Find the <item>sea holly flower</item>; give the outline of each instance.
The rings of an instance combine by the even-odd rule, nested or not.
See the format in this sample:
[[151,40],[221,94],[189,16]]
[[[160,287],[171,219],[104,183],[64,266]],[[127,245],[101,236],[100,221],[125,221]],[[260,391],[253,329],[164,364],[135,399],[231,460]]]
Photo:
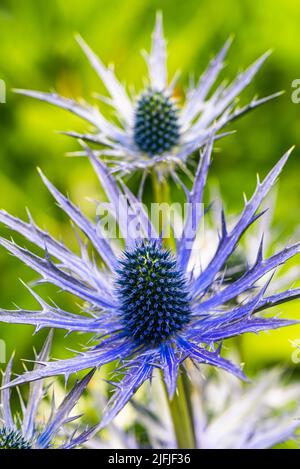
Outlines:
[[[0,449],[48,449],[53,448],[66,449],[70,449],[82,444],[86,441],[89,436],[91,430],[86,430],[78,435],[76,428],[71,437],[66,437],[63,431],[69,423],[78,419],[78,416],[70,416],[71,413],[88,384],[94,373],[94,369],[80,381],[76,383],[57,408],[53,397],[50,418],[46,421],[42,421],[39,414],[40,405],[45,397],[46,389],[42,381],[35,382],[30,384],[28,402],[25,404],[20,394],[20,401],[22,414],[18,418],[14,418],[11,408],[11,402],[10,389],[4,389],[1,394],[0,411]],[[34,369],[36,372],[41,365],[39,363],[48,359],[52,336],[51,332],[41,351],[37,357]],[[9,362],[3,377],[2,386],[4,387],[11,379],[13,359],[12,358]]]
[[[263,214],[258,212],[259,207],[275,182],[288,158],[290,150],[283,156],[262,182],[258,180],[256,189],[233,228],[228,230],[224,212],[222,216],[219,245],[204,271],[193,270],[192,259],[193,246],[197,241],[197,232],[191,228],[200,224],[198,208],[202,199],[212,152],[212,137],[200,160],[192,190],[187,193],[189,207],[182,232],[178,238],[176,252],[167,248],[150,220],[144,207],[125,185],[119,186],[106,167],[89,148],[85,148],[111,204],[113,215],[118,221],[125,245],[116,252],[116,245],[103,235],[103,230],[92,222],[41,173],[44,182],[59,205],[91,242],[105,265],[101,266],[91,259],[85,246],[81,245],[81,255],[77,255],[37,226],[31,217],[28,224],[1,210],[0,220],[38,247],[46,250],[45,255],[38,255],[2,237],[0,242],[6,249],[40,274],[44,280],[84,300],[84,313],[70,313],[48,303],[28,287],[42,308],[36,311],[18,310],[0,310],[0,319],[7,323],[33,324],[38,330],[45,327],[65,329],[69,332],[88,332],[94,334],[95,345],[89,344],[86,350],[67,360],[43,361],[43,367],[27,372],[5,385],[10,386],[61,374],[66,377],[83,369],[97,368],[119,359],[118,378],[115,382],[116,389],[103,416],[102,426],[110,422],[144,382],[150,379],[155,368],[161,369],[170,397],[175,395],[180,365],[187,360],[197,364],[207,364],[224,369],[240,378],[245,379],[244,371],[221,355],[221,344],[225,339],[246,333],[262,331],[292,325],[293,321],[263,316],[262,311],[300,296],[299,287],[268,295],[269,277],[262,288],[255,288],[257,281],[272,272],[300,251],[300,243],[290,245],[268,258],[264,258],[262,241],[258,246],[257,257],[242,276],[229,284],[222,283],[224,266],[236,248],[244,232]],[[119,201],[125,197],[131,216],[136,217],[141,230],[133,233],[129,230],[125,210],[119,210]]]
[[176,77],[169,83],[166,62],[167,57],[166,44],[163,33],[162,15],[158,13],[153,34],[151,52],[145,55],[149,73],[148,85],[136,96],[130,97],[126,89],[118,80],[113,70],[106,67],[80,36],[78,41],[92,66],[105,86],[110,97],[104,98],[118,117],[119,124],[106,118],[97,107],[83,102],[78,102],[54,93],[24,90],[15,90],[19,93],[47,102],[71,112],[88,122],[95,129],[89,133],[66,132],[71,136],[76,137],[100,146],[99,155],[122,174],[138,169],[145,170],[153,168],[160,177],[166,172],[172,172],[177,164],[185,165],[188,156],[206,143],[212,130],[220,130],[228,123],[281,93],[259,99],[254,99],[243,108],[237,108],[237,99],[242,91],[247,87],[264,62],[269,53],[264,54],[245,71],[241,73],[228,85],[223,83],[212,91],[220,72],[224,66],[224,60],[231,41],[227,41],[219,53],[210,63],[196,85],[188,90],[185,101],[182,105],[175,98],[174,88],[176,83]]

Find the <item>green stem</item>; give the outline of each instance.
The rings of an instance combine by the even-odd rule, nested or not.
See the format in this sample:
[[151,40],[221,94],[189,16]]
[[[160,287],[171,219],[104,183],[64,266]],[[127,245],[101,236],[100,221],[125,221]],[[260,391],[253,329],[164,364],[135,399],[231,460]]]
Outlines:
[[191,403],[190,399],[189,384],[185,371],[181,370],[179,374],[177,385],[177,391],[172,400],[167,397],[170,412],[176,437],[177,443],[179,449],[192,449],[196,448],[194,429]]
[[161,203],[162,201],[162,196],[161,185],[155,172],[156,171],[152,171],[151,175],[152,187],[153,195],[153,199],[155,203]]
[[[159,180],[157,175],[154,170],[152,173],[152,183],[153,199],[155,203],[160,204],[164,203],[165,204],[171,204],[171,199],[170,188],[167,179]],[[174,238],[170,232],[170,237],[164,239],[165,243],[172,249],[176,249],[176,244]],[[164,227],[163,223],[164,223],[162,212],[158,222],[159,222],[158,231],[160,232]]]

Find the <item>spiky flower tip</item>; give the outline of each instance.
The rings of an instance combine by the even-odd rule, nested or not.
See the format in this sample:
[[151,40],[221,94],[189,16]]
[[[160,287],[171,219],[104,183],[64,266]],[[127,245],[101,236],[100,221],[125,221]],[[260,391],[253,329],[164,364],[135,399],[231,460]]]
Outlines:
[[4,428],[0,428],[0,450],[11,449],[31,449],[32,447],[31,443],[25,439],[21,433],[19,431],[10,429],[3,427]]
[[131,251],[126,251],[118,269],[117,286],[117,292],[121,306],[121,320],[126,334],[140,344],[159,344],[183,329],[189,323],[191,314],[190,302],[185,279],[183,274],[177,267],[176,261],[169,250],[162,248],[159,242],[147,240],[142,242]]
[[150,156],[159,155],[164,153],[170,150],[178,144],[179,140],[179,126],[177,113],[178,111],[171,98],[164,92],[155,90],[150,88],[140,96],[137,102],[135,111],[134,138],[135,143],[140,150]]

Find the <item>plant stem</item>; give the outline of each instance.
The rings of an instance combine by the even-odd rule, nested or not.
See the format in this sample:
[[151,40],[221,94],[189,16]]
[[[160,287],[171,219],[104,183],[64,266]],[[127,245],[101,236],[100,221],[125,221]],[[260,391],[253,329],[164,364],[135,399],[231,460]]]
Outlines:
[[[156,173],[153,170],[152,175],[152,181],[153,199],[156,204],[167,204],[170,209],[171,204],[171,200],[170,187],[168,182],[165,178],[160,181]],[[159,213],[160,215],[158,221],[159,226],[158,227],[158,233],[165,229],[166,220],[164,219],[167,215],[163,210]],[[164,237],[165,243],[172,249],[176,249],[176,244],[171,232],[168,232],[168,238]]]
[[162,200],[162,196],[161,185],[155,172],[156,171],[152,171],[151,174],[152,187],[153,195],[153,199],[155,203],[160,203],[164,200]]
[[193,420],[189,388],[189,383],[185,372],[182,368],[178,376],[177,391],[172,400],[167,397],[170,412],[176,437],[177,443],[179,449],[192,449],[196,448]]

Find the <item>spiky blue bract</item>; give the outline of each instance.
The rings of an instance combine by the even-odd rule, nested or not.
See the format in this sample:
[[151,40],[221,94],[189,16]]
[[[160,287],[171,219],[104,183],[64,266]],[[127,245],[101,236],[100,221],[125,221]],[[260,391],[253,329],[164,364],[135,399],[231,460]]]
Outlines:
[[237,107],[237,100],[241,92],[247,87],[261,67],[269,53],[264,54],[247,69],[226,86],[214,86],[221,71],[224,67],[224,62],[231,40],[227,41],[215,58],[211,61],[196,85],[187,90],[185,102],[177,106],[173,99],[177,75],[169,82],[167,71],[167,50],[163,32],[162,15],[158,13],[152,39],[151,53],[145,55],[149,73],[149,77],[146,89],[131,99],[126,89],[118,79],[111,68],[107,68],[80,36],[78,41],[89,61],[107,90],[109,97],[104,98],[118,117],[118,124],[103,115],[97,106],[75,101],[57,94],[23,90],[16,90],[17,92],[52,104],[73,113],[94,127],[94,132],[81,134],[74,132],[66,132],[66,134],[98,145],[100,155],[108,159],[114,170],[122,174],[139,169],[146,172],[150,167],[161,176],[170,171],[170,160],[173,168],[176,164],[185,165],[190,154],[205,145],[213,128],[219,131],[227,124],[281,93],[260,99],[254,99],[247,105],[242,108]]
[[[222,340],[246,333],[263,331],[290,325],[295,322],[275,317],[265,317],[260,313],[266,308],[300,297],[300,289],[288,290],[268,295],[267,291],[271,278],[264,282],[264,286],[258,288],[258,281],[276,269],[300,251],[299,243],[287,247],[268,258],[264,258],[262,242],[258,244],[256,261],[246,269],[241,276],[229,284],[225,280],[224,267],[235,250],[244,232],[263,215],[258,210],[268,192],[275,183],[290,153],[286,153],[262,182],[258,181],[253,196],[246,202],[241,215],[233,227],[228,230],[224,211],[221,217],[221,227],[218,245],[207,266],[201,271],[196,268],[193,248],[197,246],[196,229],[202,219],[196,207],[201,204],[211,158],[213,134],[201,157],[192,189],[185,188],[189,205],[181,235],[177,238],[176,251],[171,254],[157,233],[142,204],[124,184],[119,185],[102,162],[88,147],[84,148],[108,197],[112,214],[118,220],[124,244],[111,243],[95,223],[91,221],[41,173],[44,182],[59,205],[91,242],[105,265],[101,267],[92,259],[86,245],[82,243],[80,254],[75,254],[36,225],[30,216],[29,224],[0,211],[0,221],[40,248],[47,248],[44,255],[37,254],[1,237],[0,242],[6,249],[42,275],[42,281],[53,283],[63,290],[75,295],[84,301],[84,313],[71,313],[49,304],[30,288],[29,289],[40,305],[40,310],[0,310],[0,320],[9,323],[32,324],[38,329],[45,327],[66,329],[67,331],[90,332],[95,338],[94,344],[89,343],[86,350],[70,359],[53,361],[42,360],[43,365],[9,382],[4,383],[4,388],[59,374],[67,376],[84,369],[98,368],[107,363],[119,361],[120,378],[102,419],[102,426],[109,423],[144,382],[150,379],[155,368],[161,369],[170,397],[175,393],[180,364],[189,359],[196,364],[208,364],[225,370],[245,380],[244,371],[221,355]],[[136,233],[128,229],[127,211],[136,221],[141,229]],[[168,290],[171,277],[170,287],[175,289],[172,293]]]
[[[94,370],[88,373],[81,381],[76,383],[57,408],[53,397],[50,416],[43,426],[40,425],[39,411],[41,402],[45,396],[45,387],[42,380],[30,384],[28,398],[26,404],[20,396],[21,409],[22,413],[14,418],[11,408],[11,402],[10,389],[5,387],[11,380],[13,358],[8,363],[2,382],[2,387],[0,407],[0,449],[37,449],[64,448],[73,448],[85,442],[87,438],[88,430],[77,434],[76,430],[70,438],[60,433],[68,423],[77,419],[77,416],[71,418],[70,414],[93,376]],[[33,372],[36,372],[41,367],[41,363],[49,358],[49,353],[53,334],[51,331],[42,349],[36,358],[36,362]],[[91,428],[88,432],[92,432]]]

